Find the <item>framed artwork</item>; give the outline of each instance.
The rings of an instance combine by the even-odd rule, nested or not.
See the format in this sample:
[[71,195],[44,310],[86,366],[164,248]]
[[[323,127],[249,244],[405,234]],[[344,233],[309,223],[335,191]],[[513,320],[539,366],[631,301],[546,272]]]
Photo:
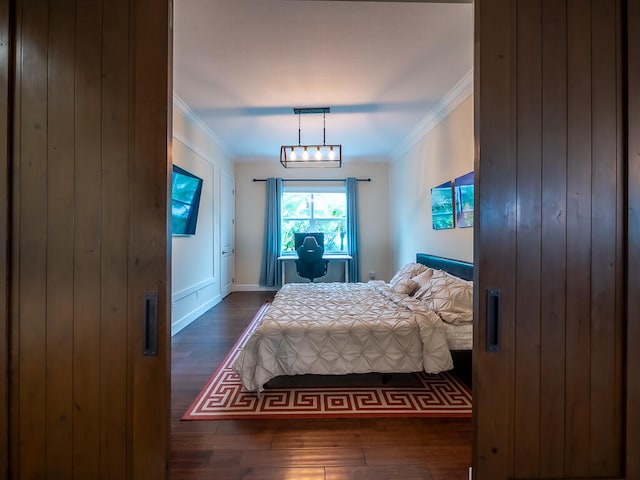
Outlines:
[[454,228],[454,215],[453,192],[453,185],[451,181],[448,181],[431,189],[432,219],[432,227],[434,230]]
[[473,225],[474,207],[474,172],[470,172],[457,178],[454,181],[456,220],[457,226],[461,228],[472,227]]

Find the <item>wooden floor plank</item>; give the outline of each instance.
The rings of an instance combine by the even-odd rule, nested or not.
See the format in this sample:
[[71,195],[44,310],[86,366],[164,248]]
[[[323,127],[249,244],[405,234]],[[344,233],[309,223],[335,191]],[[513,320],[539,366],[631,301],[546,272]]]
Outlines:
[[284,465],[309,467],[310,466],[349,465],[365,465],[365,458],[363,450],[359,448],[349,447],[341,447],[337,448],[310,448],[288,449],[275,449],[250,451],[242,450],[239,463],[243,466],[253,466],[261,468],[269,467],[274,468],[280,467]]
[[306,480],[325,480],[325,469],[322,467],[301,467],[265,468],[239,467],[235,466],[216,470],[206,469],[195,470],[191,469],[176,469],[172,470],[171,480],[216,480],[220,479],[229,480],[281,480],[285,479]]
[[404,465],[352,467],[327,467],[325,480],[434,480],[426,465],[422,464],[417,465]]
[[431,466],[432,464],[442,466],[450,465],[454,466],[463,464],[468,466],[471,458],[471,448],[464,446],[442,446],[438,445],[424,446],[410,446],[398,445],[394,447],[385,446],[383,447],[373,447],[364,449],[367,465],[385,465],[412,464],[424,462]]
[[265,450],[271,448],[273,437],[273,433],[265,433],[242,435],[218,435],[214,432],[202,432],[197,435],[190,432],[186,434],[174,434],[172,437],[172,445],[177,449],[181,449],[188,450],[192,448],[207,448],[215,450]]

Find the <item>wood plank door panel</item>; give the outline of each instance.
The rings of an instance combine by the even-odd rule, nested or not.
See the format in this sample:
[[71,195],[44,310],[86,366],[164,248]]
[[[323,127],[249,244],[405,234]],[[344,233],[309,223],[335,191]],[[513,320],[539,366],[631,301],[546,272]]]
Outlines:
[[[515,109],[510,101],[514,95],[513,79],[516,73],[514,45],[511,41],[517,13],[510,0],[477,0],[474,6],[475,12],[474,124],[476,143],[475,174],[474,265],[474,301],[473,388],[474,416],[473,475],[476,480],[503,480],[509,478],[509,464],[502,459],[513,457],[512,429],[513,407],[512,397],[513,339],[515,332],[511,319],[515,317],[516,256],[517,252],[514,248],[516,207],[514,192],[516,188],[516,163],[510,161],[515,155]],[[488,336],[485,314],[487,310],[487,294],[489,290],[500,290],[500,347],[498,351],[487,352]],[[501,260],[494,260],[497,254]]]
[[591,39],[591,6],[579,1],[568,2],[568,21],[567,25],[568,47],[567,107],[568,117],[567,167],[568,209],[574,213],[567,216],[567,243],[572,246],[567,252],[567,272],[574,272],[567,277],[566,294],[567,304],[565,328],[574,333],[566,338],[566,368],[573,376],[573,385],[566,390],[566,403],[570,412],[565,418],[565,434],[575,440],[567,446],[566,456],[568,463],[574,466],[568,471],[579,477],[588,475],[588,463],[581,460],[590,449],[591,438],[581,430],[590,422],[590,370],[584,367],[590,363],[590,303],[584,301],[580,292],[589,291],[592,271],[582,268],[588,264],[591,254],[591,244],[586,241],[591,235],[591,201],[592,173],[590,168],[585,168],[583,160],[591,156],[591,100],[592,82],[591,75],[592,61],[590,49],[582,47]]
[[[474,346],[474,477],[480,479],[625,478],[627,467],[625,461],[627,421],[625,358],[626,219],[625,92],[625,2],[605,0],[477,0],[476,5],[476,57],[477,219],[475,237],[477,325]],[[500,351],[487,352],[487,290],[501,292]]]
[[[8,392],[9,401],[0,412],[1,478],[116,478],[121,479],[166,478],[168,454],[169,388],[169,218],[171,62],[170,1],[138,0],[62,0],[55,2],[15,0],[0,2],[0,68],[6,76],[0,75],[0,150],[0,221],[2,225],[0,263],[0,343],[2,377],[1,398]],[[158,294],[158,325],[152,336],[145,336],[148,291]],[[158,346],[155,356],[142,353],[151,338]]]
[[628,98],[627,103],[627,133],[628,177],[627,181],[628,201],[627,277],[628,281],[627,289],[629,293],[626,300],[627,309],[626,386],[627,423],[626,438],[626,471],[628,479],[640,479],[640,473],[640,431],[640,314],[640,294],[640,269],[636,267],[640,264],[640,0],[629,0],[627,14],[627,58],[626,81]]
[[[172,161],[170,156],[172,132],[172,94],[171,69],[173,40],[171,26],[173,1],[136,0],[132,21],[135,34],[133,58],[134,96],[129,102],[133,137],[131,169],[129,174],[130,210],[129,302],[128,345],[130,363],[129,390],[131,404],[128,411],[131,431],[128,445],[130,452],[128,475],[133,479],[166,478],[168,469],[170,401],[170,336],[171,260],[169,252],[171,242],[170,203]],[[142,354],[147,341],[144,325],[146,293],[158,293],[157,313],[158,319],[157,331],[150,330],[157,343],[157,354],[146,356]]]
[[0,478],[8,478],[9,453],[9,372],[8,367],[9,353],[9,304],[8,299],[10,270],[9,265],[10,212],[9,205],[9,155],[11,115],[10,78],[11,51],[10,32],[10,0],[0,0]]

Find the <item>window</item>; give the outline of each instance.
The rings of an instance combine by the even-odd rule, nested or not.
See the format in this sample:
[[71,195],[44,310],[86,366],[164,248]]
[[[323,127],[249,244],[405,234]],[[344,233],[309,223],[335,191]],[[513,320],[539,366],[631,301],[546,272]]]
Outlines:
[[347,253],[346,202],[346,194],[344,189],[336,190],[312,190],[288,189],[282,193],[281,211],[282,225],[282,244],[281,249],[282,253],[294,253],[294,232],[324,232],[324,245],[326,253]]

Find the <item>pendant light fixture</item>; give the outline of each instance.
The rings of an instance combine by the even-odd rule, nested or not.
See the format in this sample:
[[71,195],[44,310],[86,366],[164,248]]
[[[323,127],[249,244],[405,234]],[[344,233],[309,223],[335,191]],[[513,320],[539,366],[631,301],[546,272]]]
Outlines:
[[[312,167],[328,168],[327,167],[337,168],[341,167],[342,157],[342,152],[341,145],[326,145],[326,114],[330,112],[330,107],[320,107],[318,108],[294,108],[294,113],[298,115],[299,124],[298,133],[298,145],[282,145],[280,151],[280,162],[285,168]],[[323,145],[301,145],[301,121],[300,116],[303,114],[318,114],[323,113]]]

